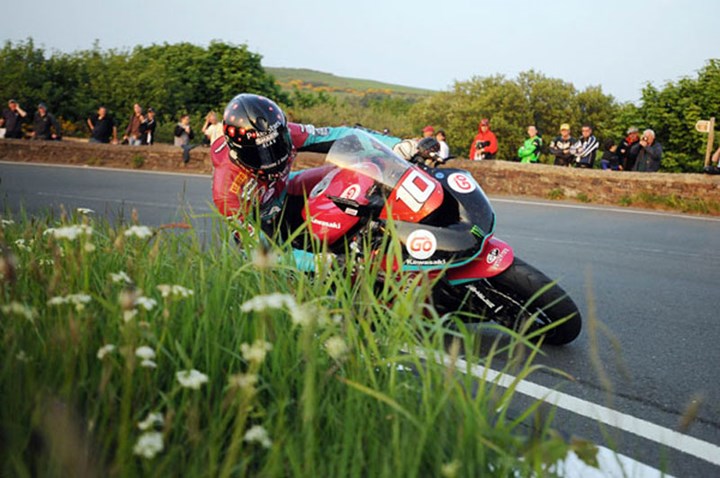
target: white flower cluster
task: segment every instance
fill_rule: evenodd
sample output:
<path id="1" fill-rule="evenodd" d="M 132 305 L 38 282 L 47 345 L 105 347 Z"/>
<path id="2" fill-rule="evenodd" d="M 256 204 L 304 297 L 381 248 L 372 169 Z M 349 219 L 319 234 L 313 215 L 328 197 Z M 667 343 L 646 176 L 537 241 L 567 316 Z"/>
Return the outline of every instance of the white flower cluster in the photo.
<path id="1" fill-rule="evenodd" d="M 80 312 L 85 309 L 85 305 L 91 301 L 91 296 L 84 294 L 71 294 L 66 296 L 57 296 L 50 299 L 47 304 L 51 306 L 55 306 L 67 304 L 73 304 L 78 312 Z"/>
<path id="2" fill-rule="evenodd" d="M 0 224 L 4 227 L 11 225 L 13 225 L 16 223 L 12 220 L 6 219 L 0 219 Z"/>
<path id="3" fill-rule="evenodd" d="M 159 284 L 156 289 L 160 291 L 162 297 L 166 298 L 170 296 L 175 297 L 186 298 L 193 295 L 194 291 L 178 285 Z"/>
<path id="4" fill-rule="evenodd" d="M 32 322 L 36 314 L 34 309 L 30 307 L 15 301 L 13 301 L 6 305 L 3 305 L 0 309 L 5 315 L 13 315 L 17 316 L 22 317 Z"/>
<path id="5" fill-rule="evenodd" d="M 124 271 L 120 271 L 116 273 L 110 273 L 110 276 L 113 283 L 122 283 L 131 284 L 132 280 Z"/>
<path id="6" fill-rule="evenodd" d="M 157 366 L 156 362 L 152 359 L 155 359 L 156 355 L 155 351 L 151 348 L 147 346 L 141 346 L 135 350 L 135 355 L 142 360 L 141 362 L 141 366 L 147 368 L 156 368 Z"/>
<path id="7" fill-rule="evenodd" d="M 198 370 L 193 369 L 191 370 L 186 370 L 177 372 L 176 375 L 177 380 L 179 381 L 182 387 L 194 389 L 199 389 L 204 383 L 208 382 L 208 376 L 198 371 Z"/>
<path id="8" fill-rule="evenodd" d="M 152 431 L 143 433 L 139 438 L 133 450 L 134 454 L 141 456 L 148 459 L 152 459 L 153 458 L 164 449 L 164 445 L 163 438 L 161 433 Z"/>
<path id="9" fill-rule="evenodd" d="M 258 443 L 264 447 L 269 449 L 272 445 L 272 442 L 269 437 L 267 430 L 263 427 L 259 425 L 255 425 L 247 430 L 245 434 L 243 440 L 249 443 Z"/>
<path id="10" fill-rule="evenodd" d="M 79 207 L 75 210 L 80 214 L 87 215 L 92 214 L 96 211 L 93 210 L 88 208 L 81 207 Z"/>
<path id="11" fill-rule="evenodd" d="M 142 307 L 147 311 L 151 311 L 153 309 L 157 306 L 157 301 L 151 298 L 143 296 L 139 296 L 134 300 L 134 305 Z"/>
<path id="12" fill-rule="evenodd" d="M 99 360 L 103 360 L 106 356 L 116 350 L 116 346 L 112 344 L 106 344 L 99 348 L 97 353 L 97 357 Z"/>
<path id="13" fill-rule="evenodd" d="M 337 336 L 331 336 L 325 343 L 325 348 L 327 352 L 333 359 L 338 360 L 342 358 L 348 351 L 348 347 L 345 341 L 341 337 Z"/>
<path id="14" fill-rule="evenodd" d="M 82 224 L 80 225 L 75 225 L 56 228 L 49 228 L 44 231 L 42 235 L 52 235 L 56 239 L 66 239 L 72 241 L 81 235 L 92 235 L 93 231 L 92 227 Z"/>
<path id="15" fill-rule="evenodd" d="M 241 373 L 230 376 L 228 381 L 230 386 L 239 388 L 247 390 L 254 388 L 258 381 L 258 376 L 255 374 L 246 374 Z"/>
<path id="16" fill-rule="evenodd" d="M 138 423 L 138 428 L 143 431 L 156 427 L 160 427 L 164 425 L 164 418 L 162 414 L 158 412 L 150 412 L 144 420 Z"/>
<path id="17" fill-rule="evenodd" d="M 151 229 L 146 226 L 140 226 L 134 225 L 127 229 L 123 234 L 127 237 L 131 237 L 133 236 L 142 239 L 150 237 L 153 233 Z"/>
<path id="18" fill-rule="evenodd" d="M 258 295 L 247 301 L 241 305 L 241 312 L 260 311 L 268 309 L 281 309 L 285 307 L 292 309 L 298 306 L 297 305 L 294 297 L 288 294 L 273 293 L 268 295 Z"/>
<path id="19" fill-rule="evenodd" d="M 252 345 L 245 343 L 241 344 L 241 351 L 243 356 L 247 361 L 252 362 L 258 363 L 258 364 L 263 362 L 267 353 L 272 349 L 272 344 L 263 340 L 256 340 Z"/>
<path id="20" fill-rule="evenodd" d="M 30 251 L 31 249 L 24 239 L 17 239 L 14 243 L 18 250 L 25 251 Z M 31 246 L 33 242 L 31 239 L 30 244 Z"/>

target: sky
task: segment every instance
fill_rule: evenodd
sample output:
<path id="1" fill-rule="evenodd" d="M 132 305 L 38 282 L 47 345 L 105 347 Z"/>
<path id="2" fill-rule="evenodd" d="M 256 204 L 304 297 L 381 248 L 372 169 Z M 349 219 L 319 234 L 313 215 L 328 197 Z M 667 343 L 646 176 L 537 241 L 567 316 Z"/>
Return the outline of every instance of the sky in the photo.
<path id="1" fill-rule="evenodd" d="M 3 17 L 0 40 L 16 42 L 30 37 L 46 50 L 68 52 L 91 48 L 96 39 L 103 49 L 185 41 L 204 46 L 212 40 L 248 45 L 250 50 L 262 55 L 264 66 L 308 68 L 340 75 L 438 90 L 450 89 L 455 81 L 466 81 L 473 77 L 501 74 L 511 78 L 529 69 L 573 83 L 577 89 L 597 85 L 620 101 L 638 102 L 643 86 L 649 82 L 658 86 L 694 74 L 711 58 L 720 58 L 720 1 L 640 0 L 579 1 L 481 0 L 367 0 L 355 3 L 351 0 L 197 1 L 126 0 L 122 2 L 71 0 L 0 1 Z"/>

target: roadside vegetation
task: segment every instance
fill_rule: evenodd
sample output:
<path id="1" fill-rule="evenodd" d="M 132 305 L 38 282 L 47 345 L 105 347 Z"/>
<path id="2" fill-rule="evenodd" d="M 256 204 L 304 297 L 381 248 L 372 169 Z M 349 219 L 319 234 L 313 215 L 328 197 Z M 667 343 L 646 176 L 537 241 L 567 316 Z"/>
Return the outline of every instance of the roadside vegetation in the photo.
<path id="1" fill-rule="evenodd" d="M 694 131 L 696 121 L 716 115 L 720 101 L 720 59 L 711 59 L 693 75 L 662 85 L 646 85 L 637 104 L 619 102 L 596 85 L 579 90 L 571 83 L 533 70 L 522 72 L 513 78 L 497 75 L 458 80 L 445 91 L 435 92 L 365 80 L 344 78 L 307 69 L 263 68 L 261 56 L 248 50 L 247 45 L 236 45 L 215 41 L 204 47 L 185 43 L 137 46 L 130 50 L 103 50 L 98 43 L 90 49 L 71 53 L 49 52 L 29 39 L 23 42 L 6 42 L 0 50 L 0 99 L 16 98 L 30 113 L 41 100 L 62 120 L 64 130 L 70 135 L 87 136 L 86 118 L 104 103 L 120 123 L 119 131 L 125 127 L 135 102 L 155 109 L 158 115 L 157 141 L 171 143 L 176 120 L 185 112 L 191 115 L 193 126 L 198 132 L 209 110 L 221 111 L 231 98 L 241 92 L 258 93 L 275 99 L 294 121 L 322 126 L 358 123 L 379 131 L 389 129 L 391 134 L 402 137 L 417 137 L 424 125 L 445 129 L 452 154 L 466 156 L 480 118 L 489 118 L 499 140 L 499 158 L 509 160 L 515 157 L 529 123 L 538 126 L 547 147 L 562 123 L 570 123 L 576 136 L 582 123 L 591 123 L 600 142 L 610 137 L 618 144 L 629 126 L 654 129 L 664 150 L 662 170 L 666 172 L 700 172 L 703 166 L 707 136 Z M 551 155 L 544 154 L 540 161 L 551 162 Z"/>
<path id="2" fill-rule="evenodd" d="M 38 218 L 3 216 L 0 231 L 0 476 L 544 476 L 570 451 L 593 464 L 596 448 L 581 440 L 566 440 L 553 429 L 553 414 L 538 402 L 519 408 L 512 390 L 456 370 L 460 353 L 468 364 L 491 367 L 499 356 L 520 380 L 539 368 L 531 363 L 537 348 L 509 330 L 501 342 L 467 330 L 451 317 L 439 317 L 424 305 L 429 286 L 418 277 L 386 282 L 380 289 L 373 286 L 378 264 L 355 270 L 356 281 L 342 267 L 320 261 L 316 275 L 300 273 L 289 255 L 274 252 L 246 235 L 241 248 L 232 239 L 226 222 L 218 218 L 210 247 L 182 222 L 152 229 L 141 225 L 135 213 L 129 223 L 110 225 L 85 209 Z"/>

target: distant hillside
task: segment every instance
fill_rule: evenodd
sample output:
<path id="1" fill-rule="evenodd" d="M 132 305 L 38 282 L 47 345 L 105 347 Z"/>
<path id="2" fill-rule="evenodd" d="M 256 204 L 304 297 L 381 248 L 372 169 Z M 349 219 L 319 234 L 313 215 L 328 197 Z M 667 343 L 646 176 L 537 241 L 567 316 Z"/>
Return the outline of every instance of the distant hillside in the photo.
<path id="1" fill-rule="evenodd" d="M 325 91 L 329 93 L 352 94 L 377 93 L 390 95 L 423 96 L 435 93 L 431 90 L 392 84 L 370 80 L 342 77 L 327 73 L 308 69 L 269 67 L 264 68 L 275 77 L 277 82 L 283 89 L 290 90 L 297 87 L 302 90 L 309 90 L 317 92 Z"/>

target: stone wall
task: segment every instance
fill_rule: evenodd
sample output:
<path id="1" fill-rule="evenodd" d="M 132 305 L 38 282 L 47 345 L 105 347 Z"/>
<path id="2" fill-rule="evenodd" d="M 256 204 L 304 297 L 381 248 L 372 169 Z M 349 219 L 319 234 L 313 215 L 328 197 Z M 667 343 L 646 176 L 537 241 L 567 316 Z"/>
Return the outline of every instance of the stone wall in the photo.
<path id="1" fill-rule="evenodd" d="M 630 199 L 633 206 L 664 208 L 663 204 L 644 203 L 636 198 L 644 195 L 672 197 L 679 202 L 701 202 L 718 206 L 708 212 L 720 216 L 720 177 L 697 174 L 632 173 L 562 168 L 537 164 L 523 164 L 500 161 L 472 162 L 458 159 L 451 162 L 450 166 L 469 170 L 488 194 L 560 199 L 572 199 L 595 204 L 626 205 Z M 157 171 L 169 171 L 211 174 L 212 168 L 208 146 L 192 149 L 190 162 L 183 165 L 181 149 L 166 145 L 155 145 L 151 147 L 135 147 L 115 145 L 102 145 L 73 141 L 54 142 L 1 139 L 0 144 L 0 161 L 85 165 Z M 296 164 L 300 168 L 312 167 L 322 164 L 323 155 L 311 153 L 301 153 Z"/>

